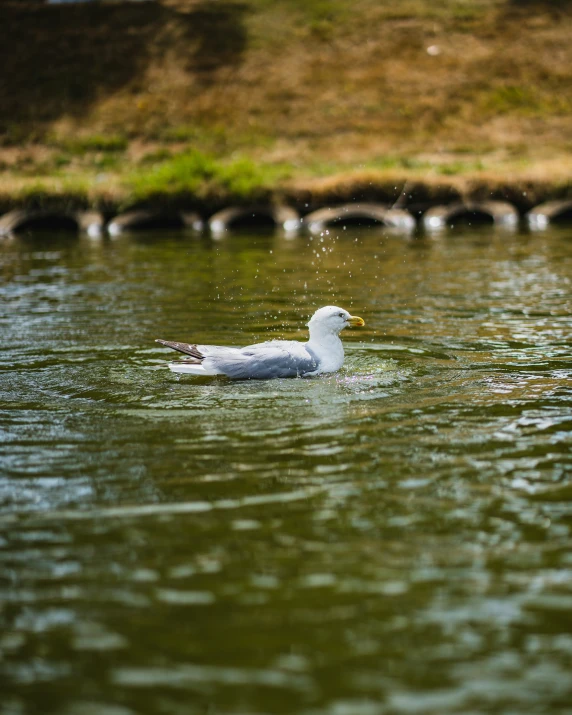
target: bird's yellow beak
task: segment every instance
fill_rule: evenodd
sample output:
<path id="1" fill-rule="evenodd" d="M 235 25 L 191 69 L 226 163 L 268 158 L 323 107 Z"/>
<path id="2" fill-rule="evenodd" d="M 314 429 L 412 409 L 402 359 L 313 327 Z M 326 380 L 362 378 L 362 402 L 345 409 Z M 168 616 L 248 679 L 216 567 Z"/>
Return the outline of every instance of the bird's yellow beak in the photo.
<path id="1" fill-rule="evenodd" d="M 348 320 L 348 324 L 352 327 L 361 327 L 365 325 L 365 321 L 360 317 L 356 316 L 351 316 Z"/>

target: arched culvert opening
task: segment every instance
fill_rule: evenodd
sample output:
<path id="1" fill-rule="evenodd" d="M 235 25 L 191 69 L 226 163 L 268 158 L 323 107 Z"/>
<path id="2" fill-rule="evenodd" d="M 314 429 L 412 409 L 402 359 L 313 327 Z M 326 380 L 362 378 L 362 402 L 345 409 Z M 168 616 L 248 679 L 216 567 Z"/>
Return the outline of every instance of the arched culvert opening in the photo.
<path id="1" fill-rule="evenodd" d="M 61 232 L 78 233 L 79 229 L 78 221 L 74 218 L 64 214 L 50 213 L 40 215 L 30 216 L 17 223 L 12 232 L 18 234 L 25 233 L 48 232 Z"/>
<path id="2" fill-rule="evenodd" d="M 288 207 L 282 206 L 256 207 L 229 207 L 214 214 L 209 221 L 209 228 L 214 235 L 221 235 L 228 231 L 244 232 L 248 231 L 265 232 L 270 232 L 280 229 L 290 233 L 295 232 L 299 225 L 299 217 L 296 211 Z"/>
<path id="3" fill-rule="evenodd" d="M 565 224 L 572 223 L 572 204 L 570 207 L 556 214 L 552 220 L 553 223 L 558 224 Z"/>
<path id="4" fill-rule="evenodd" d="M 329 227 L 376 228 L 387 228 L 409 233 L 415 229 L 415 219 L 405 210 L 388 208 L 377 204 L 347 204 L 336 207 L 326 207 L 315 211 L 309 214 L 304 218 L 303 223 L 310 232 L 315 234 L 323 231 Z"/>
<path id="5" fill-rule="evenodd" d="M 572 201 L 567 200 L 563 201 L 552 201 L 543 203 L 531 210 L 527 215 L 528 222 L 531 229 L 536 230 L 546 228 L 548 224 L 563 225 L 572 223 Z"/>
<path id="6" fill-rule="evenodd" d="M 135 231 L 166 230 L 175 230 L 184 228 L 184 223 L 181 218 L 176 216 L 155 215 L 153 216 L 145 217 L 129 225 L 129 230 Z"/>
<path id="7" fill-rule="evenodd" d="M 236 216 L 235 218 L 228 222 L 227 226 L 229 230 L 238 232 L 251 230 L 264 232 L 276 230 L 277 226 L 276 222 L 272 216 L 264 213 L 246 213 Z"/>
<path id="8" fill-rule="evenodd" d="M 512 205 L 506 202 L 494 201 L 487 201 L 475 203 L 459 203 L 448 205 L 431 207 L 423 216 L 423 227 L 429 231 L 441 230 L 445 228 L 460 226 L 471 226 L 496 225 L 511 229 L 518 225 L 518 213 Z"/>
<path id="9" fill-rule="evenodd" d="M 466 210 L 462 211 L 459 211 L 448 218 L 447 223 L 448 227 L 469 226 L 474 226 L 493 225 L 495 221 L 493 216 L 488 212 L 476 210 Z"/>
<path id="10" fill-rule="evenodd" d="M 138 210 L 124 213 L 117 216 L 110 222 L 107 229 L 110 235 L 117 235 L 129 232 L 138 232 L 168 230 L 181 230 L 187 228 L 192 228 L 196 230 L 201 226 L 200 218 L 195 213 L 189 212 L 174 212 L 170 213 L 157 211 L 145 210 Z"/>
<path id="11" fill-rule="evenodd" d="M 0 235 L 5 234 L 15 234 L 45 232 L 61 232 L 78 233 L 80 228 L 78 220 L 72 215 L 65 213 L 56 212 L 20 210 L 16 210 L 4 215 L 0 220 Z"/>

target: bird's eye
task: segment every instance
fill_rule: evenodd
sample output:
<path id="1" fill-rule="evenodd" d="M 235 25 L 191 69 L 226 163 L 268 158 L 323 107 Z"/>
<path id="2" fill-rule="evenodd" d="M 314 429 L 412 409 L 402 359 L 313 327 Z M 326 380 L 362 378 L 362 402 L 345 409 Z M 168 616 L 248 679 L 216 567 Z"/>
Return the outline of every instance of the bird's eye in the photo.
<path id="1" fill-rule="evenodd" d="M 343 318 L 345 317 L 343 313 L 339 313 L 339 317 Z"/>

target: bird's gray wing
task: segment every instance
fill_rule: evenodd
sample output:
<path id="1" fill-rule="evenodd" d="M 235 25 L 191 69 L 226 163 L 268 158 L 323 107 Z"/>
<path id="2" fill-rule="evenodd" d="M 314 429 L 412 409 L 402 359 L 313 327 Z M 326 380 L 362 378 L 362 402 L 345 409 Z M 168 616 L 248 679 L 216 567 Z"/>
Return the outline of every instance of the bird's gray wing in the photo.
<path id="1" fill-rule="evenodd" d="M 229 377 L 235 379 L 270 379 L 302 376 L 317 371 L 319 366 L 315 356 L 308 351 L 304 344 L 292 341 L 272 341 L 246 347 L 240 350 L 232 349 L 219 350 L 209 346 L 208 356 L 205 361 Z"/>
<path id="2" fill-rule="evenodd" d="M 229 358 L 235 357 L 241 353 L 242 348 L 238 348 L 225 346 L 209 345 L 197 345 L 196 347 L 198 348 L 204 357 L 210 357 L 215 355 L 219 357 L 223 357 L 225 356 Z"/>

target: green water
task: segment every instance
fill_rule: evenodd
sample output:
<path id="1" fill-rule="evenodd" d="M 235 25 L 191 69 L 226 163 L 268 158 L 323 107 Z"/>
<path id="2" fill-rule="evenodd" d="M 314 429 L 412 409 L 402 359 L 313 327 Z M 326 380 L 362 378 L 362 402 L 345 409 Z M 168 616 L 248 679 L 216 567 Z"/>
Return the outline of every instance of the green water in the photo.
<path id="1" fill-rule="evenodd" d="M 416 240 L 346 230 L 316 239 L 236 236 L 218 242 L 177 234 L 131 236 L 110 241 L 52 235 L 24 236 L 0 242 L 0 426 L 0 712 L 76 715 L 264 714 L 353 715 L 563 714 L 572 712 L 572 408 L 572 229 L 512 235 L 485 228 Z M 341 373 L 308 380 L 232 382 L 172 375 L 165 366 L 173 354 L 152 342 L 157 338 L 235 345 L 275 337 L 305 339 L 304 324 L 315 308 L 333 302 L 366 319 L 366 328 L 343 333 L 347 361 Z"/>

